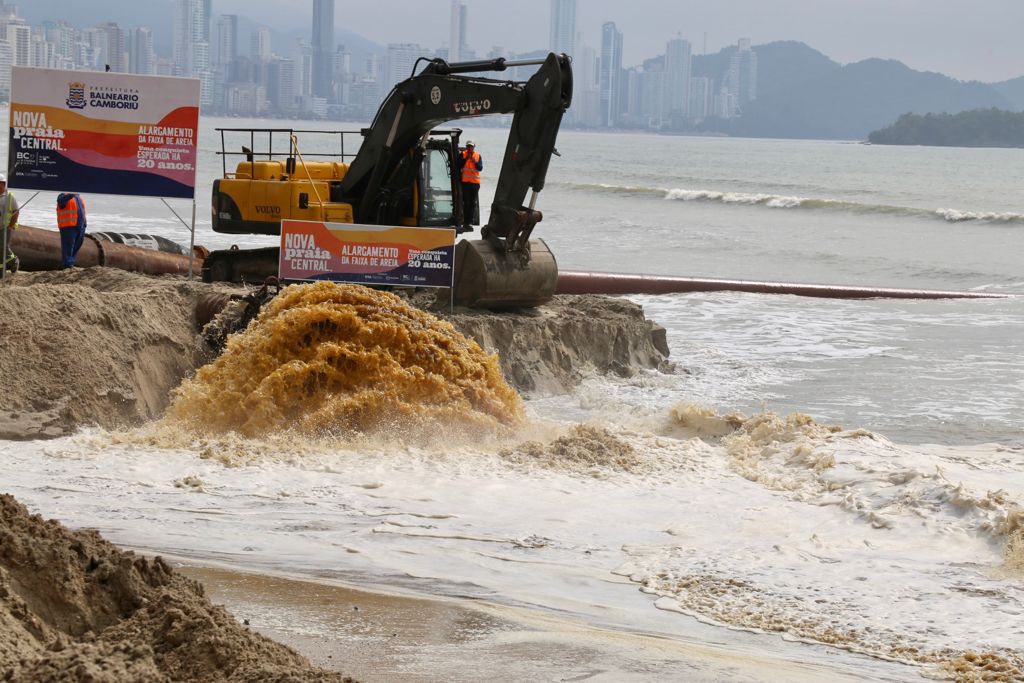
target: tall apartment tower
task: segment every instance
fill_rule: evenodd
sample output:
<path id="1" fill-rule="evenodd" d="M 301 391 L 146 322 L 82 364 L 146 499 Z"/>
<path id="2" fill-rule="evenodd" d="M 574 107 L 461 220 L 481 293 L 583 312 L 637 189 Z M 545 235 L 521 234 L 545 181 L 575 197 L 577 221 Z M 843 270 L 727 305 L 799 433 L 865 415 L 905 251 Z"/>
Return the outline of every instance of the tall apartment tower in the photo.
<path id="1" fill-rule="evenodd" d="M 174 22 L 172 28 L 174 73 L 181 76 L 196 76 L 200 71 L 209 67 L 209 15 L 203 11 L 210 5 L 207 0 L 175 0 L 174 11 Z"/>
<path id="2" fill-rule="evenodd" d="M 730 66 L 727 76 L 727 89 L 741 112 L 744 106 L 757 98 L 757 55 L 751 48 L 750 38 L 739 39 L 736 52 L 731 55 Z"/>
<path id="3" fill-rule="evenodd" d="M 271 46 L 271 35 L 269 29 L 262 28 L 252 32 L 251 37 L 251 54 L 254 61 L 260 63 L 268 62 L 271 58 L 272 53 Z"/>
<path id="4" fill-rule="evenodd" d="M 315 97 L 332 98 L 333 92 L 333 78 L 332 59 L 335 43 L 334 18 L 335 0 L 313 0 L 312 46 L 312 92 Z"/>
<path id="5" fill-rule="evenodd" d="M 614 22 L 606 22 L 602 27 L 602 38 L 600 62 L 600 103 L 602 115 L 601 126 L 610 127 L 618 126 L 621 110 L 621 82 L 623 35 L 618 31 Z"/>
<path id="6" fill-rule="evenodd" d="M 466 60 L 468 56 L 468 51 L 466 37 L 468 11 L 465 0 L 452 0 L 451 13 L 448 60 L 451 63 Z"/>
<path id="7" fill-rule="evenodd" d="M 213 54 L 215 67 L 221 71 L 225 71 L 238 56 L 238 15 L 219 15 L 217 22 Z"/>
<path id="8" fill-rule="evenodd" d="M 112 73 L 129 73 L 128 62 L 128 33 L 115 22 L 106 22 L 97 27 L 102 30 L 105 35 L 106 45 L 105 49 L 106 59 L 105 65 Z"/>
<path id="9" fill-rule="evenodd" d="M 144 27 L 136 27 L 129 33 L 129 68 L 131 73 L 145 75 L 156 75 L 156 58 L 153 35 L 151 29 Z"/>
<path id="10" fill-rule="evenodd" d="M 421 57 L 428 56 L 429 52 L 417 44 L 404 44 L 392 43 L 387 45 L 387 55 L 383 86 L 385 92 L 396 84 L 410 77 L 413 68 L 417 60 Z"/>
<path id="11" fill-rule="evenodd" d="M 6 23 L 4 34 L 0 37 L 8 43 L 12 52 L 12 66 L 33 66 L 31 58 L 31 44 L 32 28 L 22 19 L 16 18 Z"/>
<path id="12" fill-rule="evenodd" d="M 690 116 L 690 90 L 692 55 L 692 47 L 689 41 L 678 37 L 669 41 L 666 46 L 664 72 L 664 95 L 663 116 L 665 120 L 669 120 L 674 116 Z"/>
<path id="13" fill-rule="evenodd" d="M 550 40 L 549 45 L 551 51 L 557 54 L 564 53 L 573 57 L 575 51 L 576 21 L 576 0 L 551 0 Z"/>

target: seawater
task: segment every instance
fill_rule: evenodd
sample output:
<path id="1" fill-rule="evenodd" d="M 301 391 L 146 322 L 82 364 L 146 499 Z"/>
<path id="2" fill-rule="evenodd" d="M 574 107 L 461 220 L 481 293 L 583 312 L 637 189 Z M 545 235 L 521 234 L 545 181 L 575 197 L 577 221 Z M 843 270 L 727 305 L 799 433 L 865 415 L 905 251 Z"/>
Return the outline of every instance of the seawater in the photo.
<path id="1" fill-rule="evenodd" d="M 1021 300 L 841 301 L 728 293 L 635 298 L 668 332 L 676 374 L 642 373 L 630 379 L 590 377 L 570 396 L 527 398 L 523 426 L 483 446 L 458 440 L 413 443 L 378 439 L 254 439 L 230 433 L 157 447 L 138 436 L 87 431 L 59 441 L 0 445 L 5 463 L 4 488 L 49 515 L 97 528 L 119 544 L 240 566 L 491 601 L 576 616 L 593 624 L 729 645 L 797 661 L 831 662 L 870 678 L 900 677 L 874 658 L 906 663 L 905 676 L 993 671 L 1008 681 L 1021 676 L 1024 615 L 1021 506 L 1024 501 L 1024 371 L 1020 365 L 1024 310 Z M 563 268 L 860 285 L 1022 292 L 1024 151 L 878 147 L 840 142 L 716 139 L 565 132 L 538 206 L 546 214 L 535 235 L 548 241 Z M 161 205 L 141 199 L 96 197 L 89 220 L 111 230 L 187 235 Z M 505 134 L 498 129 L 473 130 L 490 172 L 481 203 L 488 206 Z M 213 235 L 200 200 L 198 242 L 211 247 L 263 245 L 274 238 Z M 201 189 L 220 173 L 211 127 L 240 122 L 204 120 Z M 24 223 L 47 224 L 52 213 L 40 202 L 25 210 Z"/>

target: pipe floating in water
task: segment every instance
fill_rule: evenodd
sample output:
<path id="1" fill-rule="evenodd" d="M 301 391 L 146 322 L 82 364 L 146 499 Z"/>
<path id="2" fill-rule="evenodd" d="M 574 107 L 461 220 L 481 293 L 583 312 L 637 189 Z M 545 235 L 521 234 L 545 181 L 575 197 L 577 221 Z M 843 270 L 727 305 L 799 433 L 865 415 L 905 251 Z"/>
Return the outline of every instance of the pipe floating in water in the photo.
<path id="1" fill-rule="evenodd" d="M 902 299 L 997 298 L 1012 298 L 1013 294 L 878 288 L 716 279 L 703 279 L 666 276 L 589 272 L 561 271 L 558 276 L 556 294 L 658 294 L 721 291 L 733 291 L 768 294 L 786 294 L 811 297 L 847 299 L 890 298 Z"/>
<path id="2" fill-rule="evenodd" d="M 189 256 L 145 249 L 96 239 L 87 234 L 76 260 L 76 267 L 104 266 L 148 274 L 187 274 L 189 270 Z M 60 236 L 57 231 L 21 226 L 9 234 L 10 249 L 19 257 L 21 268 L 28 271 L 57 270 L 62 268 Z M 199 274 L 207 250 L 196 246 L 193 272 Z"/>

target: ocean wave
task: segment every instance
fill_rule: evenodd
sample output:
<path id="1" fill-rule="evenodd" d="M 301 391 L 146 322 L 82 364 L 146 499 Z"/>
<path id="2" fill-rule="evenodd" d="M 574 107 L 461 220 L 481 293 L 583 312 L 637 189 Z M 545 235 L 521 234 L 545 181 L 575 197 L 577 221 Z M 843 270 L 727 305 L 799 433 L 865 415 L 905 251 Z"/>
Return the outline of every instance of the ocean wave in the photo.
<path id="1" fill-rule="evenodd" d="M 970 211 L 951 208 L 928 209 L 884 204 L 874 204 L 844 200 L 766 193 L 731 192 L 702 189 L 670 188 L 639 186 L 626 186 L 598 183 L 593 184 L 567 183 L 566 187 L 584 190 L 608 192 L 624 195 L 645 195 L 674 201 L 719 203 L 733 205 L 761 206 L 772 209 L 797 209 L 842 211 L 863 214 L 886 214 L 938 219 L 951 223 L 975 222 L 986 223 L 1024 223 L 1024 214 L 1010 212 Z"/>

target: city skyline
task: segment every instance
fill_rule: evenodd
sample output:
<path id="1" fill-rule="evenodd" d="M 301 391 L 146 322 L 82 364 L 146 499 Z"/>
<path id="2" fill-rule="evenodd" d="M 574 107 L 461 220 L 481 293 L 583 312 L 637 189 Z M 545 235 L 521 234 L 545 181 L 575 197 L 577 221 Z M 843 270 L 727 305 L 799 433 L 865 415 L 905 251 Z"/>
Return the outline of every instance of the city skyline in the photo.
<path id="1" fill-rule="evenodd" d="M 694 55 L 713 53 L 734 43 L 737 36 L 749 36 L 758 44 L 789 40 L 806 43 L 843 65 L 870 58 L 896 59 L 916 70 L 937 72 L 958 79 L 994 83 L 1024 76 L 1024 44 L 1017 39 L 1017 27 L 1024 24 L 1024 4 L 1014 0 L 980 0 L 970 3 L 952 0 L 938 12 L 928 0 L 902 0 L 897 5 L 885 0 L 861 0 L 857 3 L 828 0 L 734 0 L 722 3 L 656 0 L 635 0 L 628 4 L 613 0 L 590 0 L 579 4 L 578 33 L 591 45 L 599 45 L 601 25 L 612 20 L 624 34 L 623 57 L 625 64 L 641 64 L 670 37 L 680 35 L 691 42 Z M 350 31 L 385 48 L 388 43 L 449 44 L 451 0 L 427 0 L 411 5 L 393 0 L 379 0 L 369 8 L 345 4 L 335 14 L 335 31 Z M 515 13 L 499 0 L 473 0 L 467 31 L 469 48 L 484 55 L 497 45 L 508 52 L 530 51 L 549 47 L 549 27 L 544 20 L 551 10 L 549 0 L 519 0 Z M 68 15 L 70 22 L 81 26 L 113 21 L 130 28 L 141 24 L 140 17 L 161 11 L 156 4 L 128 5 L 112 0 L 94 0 L 87 6 L 64 0 L 34 0 L 14 4 L 36 22 Z M 234 14 L 284 33 L 308 32 L 313 10 L 311 1 L 284 5 L 274 0 L 215 0 L 214 14 Z M 156 46 L 167 49 L 169 21 L 152 24 Z"/>
<path id="2" fill-rule="evenodd" d="M 4 66 L 9 64 L 38 67 L 197 77 L 202 83 L 201 107 L 208 113 L 244 116 L 360 120 L 370 119 L 391 87 L 409 77 L 422 59 L 477 60 L 498 58 L 537 59 L 551 49 L 573 52 L 575 96 L 565 124 L 590 129 L 624 128 L 668 132 L 748 130 L 779 104 L 804 102 L 779 120 L 791 120 L 797 112 L 813 110 L 814 94 L 848 81 L 844 75 L 882 68 L 890 74 L 874 83 L 915 73 L 894 62 L 874 61 L 845 68 L 810 47 L 793 41 L 754 45 L 751 36 L 735 36 L 727 49 L 703 58 L 703 42 L 699 47 L 681 31 L 645 48 L 651 56 L 631 65 L 625 57 L 625 46 L 635 39 L 614 21 L 603 22 L 595 41 L 579 28 L 583 5 L 572 0 L 546 0 L 547 44 L 523 53 L 492 45 L 485 53 L 473 39 L 477 5 L 463 0 L 446 0 L 446 34 L 438 42 L 392 42 L 381 48 L 354 34 L 328 30 L 337 21 L 336 0 L 311 0 L 307 27 L 290 34 L 255 23 L 246 15 L 216 13 L 228 0 L 166 0 L 172 21 L 150 14 L 162 30 L 170 29 L 171 43 L 156 54 L 153 30 L 110 22 L 81 27 L 60 20 L 31 25 L 8 4 L 0 1 L 0 97 L 5 96 Z M 1013 106 L 1013 83 L 1004 97 L 988 86 L 962 84 L 972 93 L 958 100 L 976 106 Z M 514 68 L 496 77 L 525 82 L 533 68 Z M 918 92 L 919 86 L 888 89 L 892 105 L 913 109 L 899 103 L 902 92 Z M 940 88 L 953 81 L 918 72 L 917 76 Z M 810 89 L 793 87 L 805 69 Z M 761 88 L 759 51 L 769 78 Z M 827 71 L 830 77 L 812 86 L 813 79 Z M 957 96 L 952 96 L 944 106 L 958 107 Z M 780 83 L 785 90 L 784 99 L 778 99 Z"/>
<path id="3" fill-rule="evenodd" d="M 708 54 L 734 44 L 737 36 L 751 36 L 757 44 L 786 40 L 802 41 L 843 64 L 871 58 L 896 59 L 916 70 L 939 72 L 960 80 L 1003 81 L 1024 75 L 1024 44 L 1017 35 L 1024 22 L 1024 3 L 1014 0 L 949 1 L 938 8 L 932 0 L 860 0 L 855 4 L 840 0 L 731 0 L 724 2 L 681 0 L 588 0 L 578 3 L 577 31 L 592 45 L 600 45 L 601 25 L 613 21 L 624 35 L 623 62 L 636 65 L 660 51 L 667 40 L 679 34 L 692 43 L 694 55 L 703 54 L 706 34 Z M 348 6 L 336 16 L 336 25 L 380 44 L 413 42 L 433 45 L 449 39 L 449 0 L 425 0 L 411 5 L 399 0 L 380 0 L 367 7 Z M 513 13 L 502 0 L 475 0 L 470 4 L 469 45 L 479 53 L 498 45 L 513 53 L 547 48 L 550 38 L 546 19 L 550 13 L 550 0 L 519 0 Z M 220 9 L 285 26 L 308 22 L 309 9 L 301 5 L 283 12 L 276 0 L 216 0 Z M 388 22 L 379 21 L 380 16 L 390 17 Z"/>

